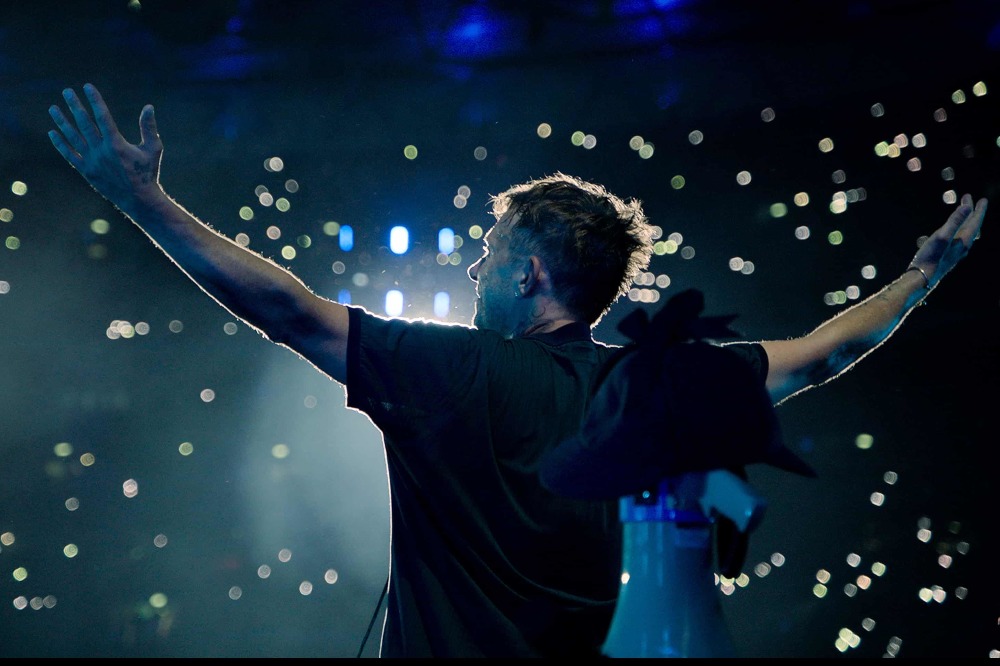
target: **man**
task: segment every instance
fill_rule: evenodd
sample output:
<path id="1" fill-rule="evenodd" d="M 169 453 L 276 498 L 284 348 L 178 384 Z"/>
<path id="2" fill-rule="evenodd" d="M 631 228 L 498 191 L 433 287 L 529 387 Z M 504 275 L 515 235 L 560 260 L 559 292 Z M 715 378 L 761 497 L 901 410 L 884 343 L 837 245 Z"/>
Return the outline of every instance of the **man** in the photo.
<path id="1" fill-rule="evenodd" d="M 579 428 L 589 389 L 612 348 L 592 341 L 590 330 L 650 260 L 650 229 L 638 201 L 624 202 L 601 188 L 561 174 L 515 187 L 494 199 L 495 224 L 486 237 L 486 254 L 468 270 L 478 289 L 474 328 L 385 318 L 317 296 L 286 269 L 222 236 L 167 197 L 158 180 L 162 148 L 151 105 L 141 109 L 139 145 L 126 143 L 98 91 L 89 83 L 83 87 L 90 112 L 73 90 L 63 91 L 69 117 L 56 106 L 49 107 L 56 129 L 48 133 L 56 149 L 94 188 L 127 216 L 205 292 L 272 342 L 291 349 L 347 389 L 347 404 L 368 414 L 384 435 L 391 492 L 391 579 L 380 656 L 597 656 L 611 620 L 618 584 L 620 549 L 616 503 L 570 499 L 550 494 L 537 479 L 541 457 Z M 888 338 L 905 317 L 968 251 L 980 231 L 987 204 L 965 195 L 957 209 L 918 251 L 907 271 L 876 295 L 843 312 L 803 338 L 736 345 L 765 380 L 774 404 L 837 376 Z"/>

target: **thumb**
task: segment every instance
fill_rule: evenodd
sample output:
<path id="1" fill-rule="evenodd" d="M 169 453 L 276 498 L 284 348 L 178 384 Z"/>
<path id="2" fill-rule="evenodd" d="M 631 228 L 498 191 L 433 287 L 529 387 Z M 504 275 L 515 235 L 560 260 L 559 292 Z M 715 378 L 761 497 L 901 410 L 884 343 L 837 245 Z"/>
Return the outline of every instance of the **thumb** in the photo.
<path id="1" fill-rule="evenodd" d="M 148 104 L 141 111 L 139 120 L 141 141 L 140 145 L 149 147 L 155 150 L 160 150 L 162 146 L 157 129 L 153 106 Z"/>

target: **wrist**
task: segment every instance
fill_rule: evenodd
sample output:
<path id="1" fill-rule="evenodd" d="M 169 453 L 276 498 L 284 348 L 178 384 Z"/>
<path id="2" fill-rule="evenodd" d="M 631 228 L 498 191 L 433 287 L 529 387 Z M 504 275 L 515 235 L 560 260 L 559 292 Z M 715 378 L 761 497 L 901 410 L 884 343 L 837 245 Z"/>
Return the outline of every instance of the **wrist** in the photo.
<path id="1" fill-rule="evenodd" d="M 118 207 L 124 214 L 133 219 L 144 217 L 150 213 L 161 212 L 165 206 L 172 202 L 161 186 L 157 183 L 133 193 L 128 199 L 121 202 Z"/>
<path id="2" fill-rule="evenodd" d="M 920 276 L 923 282 L 923 289 L 929 291 L 931 286 L 929 277 L 923 268 L 913 263 L 911 263 L 904 274 L 912 272 Z"/>
<path id="3" fill-rule="evenodd" d="M 896 284 L 901 286 L 907 294 L 905 308 L 908 310 L 925 303 L 928 295 L 931 290 L 929 285 L 930 281 L 925 277 L 925 273 L 918 267 L 912 264 L 904 271 L 901 277 L 897 279 Z"/>

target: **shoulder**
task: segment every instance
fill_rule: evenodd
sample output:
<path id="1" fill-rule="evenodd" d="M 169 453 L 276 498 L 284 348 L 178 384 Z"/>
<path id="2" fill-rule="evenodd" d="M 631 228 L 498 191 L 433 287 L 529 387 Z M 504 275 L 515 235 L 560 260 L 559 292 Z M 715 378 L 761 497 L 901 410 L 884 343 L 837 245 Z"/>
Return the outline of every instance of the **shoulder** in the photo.
<path id="1" fill-rule="evenodd" d="M 385 336 L 396 337 L 403 336 L 434 337 L 446 341 L 458 342 L 462 340 L 477 341 L 488 341 L 499 344 L 503 338 L 496 332 L 477 329 L 469 325 L 424 318 L 390 317 L 375 314 L 360 306 L 348 306 L 351 327 L 358 333 L 359 338 Z"/>
<path id="2" fill-rule="evenodd" d="M 758 342 L 742 341 L 720 343 L 720 346 L 739 355 L 747 361 L 753 368 L 760 377 L 767 377 L 769 365 L 767 353 L 763 345 Z"/>

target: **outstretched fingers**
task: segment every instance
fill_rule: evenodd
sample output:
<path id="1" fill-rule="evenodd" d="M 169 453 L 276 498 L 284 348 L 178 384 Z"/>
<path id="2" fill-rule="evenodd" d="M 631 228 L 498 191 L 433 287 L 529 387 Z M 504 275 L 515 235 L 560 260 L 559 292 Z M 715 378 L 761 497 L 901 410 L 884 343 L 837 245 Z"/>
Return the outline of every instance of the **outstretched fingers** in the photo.
<path id="1" fill-rule="evenodd" d="M 80 154 L 68 144 L 61 134 L 55 130 L 50 130 L 48 133 L 50 140 L 59 153 L 75 168 L 79 171 L 82 166 L 82 159 Z"/>
<path id="2" fill-rule="evenodd" d="M 980 231 L 987 207 L 987 201 L 984 197 L 974 204 L 971 194 L 964 194 L 961 199 L 959 206 L 953 211 L 944 224 L 935 231 L 919 249 L 911 264 L 924 269 L 931 274 L 931 282 L 936 283 L 956 265 L 970 250 Z"/>
<path id="3" fill-rule="evenodd" d="M 988 202 L 987 198 L 981 198 L 975 205 L 970 214 L 962 221 L 961 225 L 955 234 L 955 239 L 960 240 L 967 251 L 976 239 L 978 239 L 985 216 L 987 208 Z M 969 199 L 971 205 L 971 197 Z"/>
<path id="4" fill-rule="evenodd" d="M 50 116 L 60 132 L 50 131 L 50 139 L 53 133 L 59 134 L 60 144 L 72 151 L 78 160 L 82 154 L 86 149 L 86 143 L 83 138 L 77 131 L 76 127 L 70 123 L 58 106 L 52 105 L 49 109 Z M 59 143 L 55 146 L 59 149 Z"/>
<path id="5" fill-rule="evenodd" d="M 101 134 L 106 137 L 112 137 L 119 133 L 117 126 L 100 93 L 93 84 L 87 83 L 82 87 L 87 97 L 94 114 L 94 119 Z"/>
<path id="6" fill-rule="evenodd" d="M 74 90 L 70 89 L 63 90 L 63 96 L 70 111 L 75 119 L 78 130 L 87 144 L 92 147 L 96 146 L 101 140 L 101 134 L 88 113 Z"/>
<path id="7" fill-rule="evenodd" d="M 962 196 L 960 205 L 949 217 L 945 224 L 934 235 L 949 246 L 961 245 L 966 252 L 978 237 L 984 218 L 988 201 L 984 197 L 974 204 L 971 194 L 966 194 Z"/>

